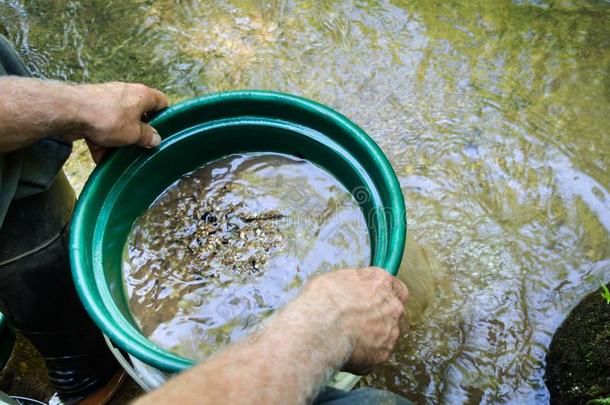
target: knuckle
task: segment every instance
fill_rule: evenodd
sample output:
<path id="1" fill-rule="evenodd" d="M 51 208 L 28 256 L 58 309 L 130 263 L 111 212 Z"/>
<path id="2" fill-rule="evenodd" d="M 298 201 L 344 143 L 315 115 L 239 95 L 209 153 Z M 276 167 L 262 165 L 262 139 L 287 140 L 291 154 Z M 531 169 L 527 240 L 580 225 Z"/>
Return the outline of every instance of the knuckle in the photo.
<path id="1" fill-rule="evenodd" d="M 131 85 L 134 92 L 136 92 L 140 94 L 144 94 L 147 93 L 148 89 L 148 87 L 143 84 L 139 83 L 135 83 Z"/>
<path id="2" fill-rule="evenodd" d="M 371 267 L 371 270 L 375 275 L 377 277 L 381 280 L 385 280 L 384 281 L 392 277 L 387 271 L 379 267 Z"/>
<path id="3" fill-rule="evenodd" d="M 374 278 L 374 273 L 373 268 L 369 267 L 365 268 L 363 268 L 358 270 L 356 273 L 360 280 L 364 281 L 368 281 Z"/>
<path id="4" fill-rule="evenodd" d="M 381 281 L 382 279 L 383 283 L 390 287 L 391 287 L 394 282 L 394 276 L 393 276 L 388 272 L 382 269 L 379 269 L 378 271 L 380 279 Z"/>
<path id="5" fill-rule="evenodd" d="M 133 102 L 137 104 L 138 103 L 149 95 L 149 91 L 148 87 L 142 84 L 137 83 L 135 84 L 130 84 L 129 91 L 129 92 L 132 96 L 132 98 Z"/>
<path id="6" fill-rule="evenodd" d="M 405 308 L 403 304 L 399 301 L 397 299 L 393 306 L 393 312 L 396 317 L 399 318 L 404 314 Z"/>

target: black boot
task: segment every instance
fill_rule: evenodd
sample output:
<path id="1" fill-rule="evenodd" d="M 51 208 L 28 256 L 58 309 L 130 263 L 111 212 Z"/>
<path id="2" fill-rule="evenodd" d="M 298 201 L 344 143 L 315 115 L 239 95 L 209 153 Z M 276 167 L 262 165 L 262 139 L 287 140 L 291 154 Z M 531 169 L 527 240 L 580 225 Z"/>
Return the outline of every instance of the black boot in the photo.
<path id="1" fill-rule="evenodd" d="M 50 381 L 64 399 L 70 402 L 83 398 L 108 382 L 118 369 L 118 365 L 107 347 L 99 330 L 87 315 L 77 295 L 71 276 L 67 246 L 67 227 L 74 203 L 74 193 L 63 172 L 60 172 L 50 189 L 46 192 L 12 202 L 0 232 L 0 308 L 7 318 L 10 326 L 30 340 L 46 361 Z"/>

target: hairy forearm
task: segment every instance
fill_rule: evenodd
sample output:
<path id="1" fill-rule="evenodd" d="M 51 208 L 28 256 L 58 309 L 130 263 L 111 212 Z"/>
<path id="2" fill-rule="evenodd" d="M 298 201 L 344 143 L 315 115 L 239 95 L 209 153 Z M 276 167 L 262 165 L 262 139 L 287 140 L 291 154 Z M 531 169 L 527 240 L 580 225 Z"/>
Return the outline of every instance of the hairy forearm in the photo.
<path id="1" fill-rule="evenodd" d="M 351 352 L 351 344 L 341 329 L 340 318 L 331 316 L 306 297 L 300 297 L 277 316 L 261 331 L 230 347 L 203 363 L 177 377 L 160 389 L 142 398 L 137 405 L 160 403 L 240 403 L 268 404 L 281 403 L 301 404 L 311 401 L 325 381 L 346 362 Z"/>
<path id="2" fill-rule="evenodd" d="M 37 140 L 47 136 L 65 136 L 83 129 L 85 122 L 80 115 L 80 105 L 84 99 L 79 95 L 78 86 L 29 78 L 9 77 L 0 78 L 0 153 L 7 152 L 23 147 Z"/>

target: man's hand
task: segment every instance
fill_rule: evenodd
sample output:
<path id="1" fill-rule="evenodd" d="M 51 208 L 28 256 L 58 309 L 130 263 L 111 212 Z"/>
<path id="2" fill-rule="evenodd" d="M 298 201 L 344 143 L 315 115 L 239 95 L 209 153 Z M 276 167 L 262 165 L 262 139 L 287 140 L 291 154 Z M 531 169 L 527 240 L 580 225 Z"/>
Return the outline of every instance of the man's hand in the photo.
<path id="1" fill-rule="evenodd" d="M 309 281 L 300 299 L 307 299 L 323 308 L 324 313 L 336 317 L 344 334 L 350 339 L 352 351 L 344 370 L 359 374 L 367 373 L 372 368 L 388 360 L 400 335 L 400 322 L 404 312 L 404 305 L 409 295 L 406 286 L 381 268 L 367 268 L 356 270 L 348 269 L 325 274 Z"/>
<path id="2" fill-rule="evenodd" d="M 359 270 L 342 270 L 318 276 L 309 282 L 301 294 L 270 320 L 268 324 L 253 335 L 228 347 L 192 369 L 174 378 L 161 388 L 140 399 L 137 405 L 166 403 L 197 404 L 238 403 L 268 404 L 273 403 L 307 404 L 312 401 L 320 388 L 334 372 L 343 366 L 352 371 L 364 372 L 388 359 L 399 335 L 399 322 L 408 293 L 404 285 L 382 269 L 370 268 Z"/>
<path id="3" fill-rule="evenodd" d="M 84 125 L 82 130 L 72 133 L 66 134 L 65 138 L 73 139 L 85 138 L 95 161 L 99 162 L 109 147 L 115 147 L 134 144 L 147 148 L 151 148 L 159 145 L 161 138 L 155 129 L 142 120 L 147 113 L 155 112 L 167 107 L 168 102 L 166 96 L 159 91 L 140 84 L 113 82 L 112 83 L 76 86 L 75 89 L 82 94 L 79 99 L 81 104 L 80 112 L 82 121 Z"/>
<path id="4" fill-rule="evenodd" d="M 37 140 L 49 136 L 56 136 L 71 140 L 84 138 L 90 146 L 94 159 L 98 162 L 107 148 L 133 144 L 145 147 L 156 147 L 160 141 L 158 133 L 149 125 L 143 122 L 144 115 L 167 107 L 167 100 L 164 94 L 141 84 L 113 83 L 90 85 L 79 85 L 8 76 L 0 79 L 0 153 L 7 152 L 24 147 Z"/>

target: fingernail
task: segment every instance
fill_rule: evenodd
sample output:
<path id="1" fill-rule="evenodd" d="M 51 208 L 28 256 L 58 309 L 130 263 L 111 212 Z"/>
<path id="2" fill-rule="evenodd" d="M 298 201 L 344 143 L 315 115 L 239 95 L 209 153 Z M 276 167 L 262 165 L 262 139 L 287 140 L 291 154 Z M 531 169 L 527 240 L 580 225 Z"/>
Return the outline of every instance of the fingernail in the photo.
<path id="1" fill-rule="evenodd" d="M 161 138 L 159 134 L 156 129 L 153 128 L 153 137 L 148 147 L 151 148 L 155 147 L 159 145 L 161 141 Z"/>

